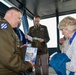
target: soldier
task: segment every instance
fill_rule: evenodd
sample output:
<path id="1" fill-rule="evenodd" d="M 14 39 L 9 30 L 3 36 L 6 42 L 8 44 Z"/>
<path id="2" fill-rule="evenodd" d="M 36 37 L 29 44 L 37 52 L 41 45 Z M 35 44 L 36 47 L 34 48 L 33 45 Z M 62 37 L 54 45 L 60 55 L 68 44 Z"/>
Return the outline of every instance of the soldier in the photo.
<path id="1" fill-rule="evenodd" d="M 27 34 L 26 37 L 28 40 L 28 36 L 29 34 L 33 39 L 32 46 L 35 47 L 39 48 L 38 49 L 37 58 L 36 63 L 35 66 L 36 64 L 35 70 L 36 68 L 36 75 L 41 75 L 41 71 L 42 71 L 42 74 L 44 75 L 48 75 L 48 51 L 46 43 L 49 41 L 49 37 L 47 27 L 42 25 L 38 22 L 40 22 L 40 16 L 36 15 L 35 17 L 34 15 L 34 26 L 32 26 L 29 30 L 29 31 L 28 35 Z M 41 70 L 41 69 L 42 69 L 43 70 Z"/>
<path id="2" fill-rule="evenodd" d="M 26 62 L 22 59 L 21 54 L 20 45 L 19 40 L 17 36 L 13 30 L 13 28 L 16 28 L 17 26 L 21 21 L 20 18 L 21 20 L 22 15 L 19 9 L 15 8 L 16 7 L 12 7 L 7 10 L 5 15 L 3 19 L 0 20 L 0 75 L 19 75 L 20 72 L 25 72 L 31 70 L 34 64 L 34 62 L 33 64 L 30 60 L 30 62 Z"/>

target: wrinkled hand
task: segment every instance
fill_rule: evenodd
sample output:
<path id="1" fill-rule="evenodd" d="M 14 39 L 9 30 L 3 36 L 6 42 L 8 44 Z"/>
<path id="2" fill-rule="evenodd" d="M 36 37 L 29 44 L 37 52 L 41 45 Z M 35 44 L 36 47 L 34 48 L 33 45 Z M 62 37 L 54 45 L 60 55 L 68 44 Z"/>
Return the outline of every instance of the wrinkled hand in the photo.
<path id="1" fill-rule="evenodd" d="M 66 39 L 62 38 L 59 40 L 60 44 L 63 44 L 65 40 Z"/>

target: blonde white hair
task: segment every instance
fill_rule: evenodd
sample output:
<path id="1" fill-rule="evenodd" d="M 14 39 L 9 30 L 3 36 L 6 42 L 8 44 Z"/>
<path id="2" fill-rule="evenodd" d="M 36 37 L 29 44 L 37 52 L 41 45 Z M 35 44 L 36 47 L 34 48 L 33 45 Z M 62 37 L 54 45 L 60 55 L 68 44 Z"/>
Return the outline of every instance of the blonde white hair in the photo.
<path id="1" fill-rule="evenodd" d="M 68 16 L 69 17 L 66 17 L 60 22 L 58 26 L 59 30 L 66 29 L 69 31 L 74 32 L 72 31 L 76 31 L 76 19 L 72 17 Z"/>

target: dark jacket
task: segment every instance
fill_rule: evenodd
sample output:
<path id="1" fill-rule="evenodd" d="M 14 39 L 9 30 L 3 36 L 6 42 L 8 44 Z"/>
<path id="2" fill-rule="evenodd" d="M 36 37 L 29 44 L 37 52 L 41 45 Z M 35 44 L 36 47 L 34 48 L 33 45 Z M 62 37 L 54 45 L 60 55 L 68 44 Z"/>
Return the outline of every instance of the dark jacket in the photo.
<path id="1" fill-rule="evenodd" d="M 38 55 L 46 54 L 48 52 L 46 43 L 50 40 L 47 28 L 46 26 L 40 25 L 40 26 L 36 28 L 37 27 L 33 26 L 29 29 L 29 33 L 28 34 L 34 38 L 35 37 L 39 38 L 44 39 L 44 42 L 40 43 L 39 41 L 35 40 L 33 40 L 32 45 L 33 47 L 37 47 L 38 49 Z"/>
<path id="2" fill-rule="evenodd" d="M 8 22 L 2 19 L 0 21 L 0 75 L 18 75 L 21 71 L 25 71 L 24 72 L 31 69 L 32 68 L 31 64 L 23 61 L 21 55 L 20 45 L 19 40 L 17 36 Z"/>
<path id="3" fill-rule="evenodd" d="M 26 41 L 24 33 L 18 28 L 13 28 L 15 32 L 18 36 L 19 40 L 20 38 L 20 43 L 21 45 L 26 44 Z"/>

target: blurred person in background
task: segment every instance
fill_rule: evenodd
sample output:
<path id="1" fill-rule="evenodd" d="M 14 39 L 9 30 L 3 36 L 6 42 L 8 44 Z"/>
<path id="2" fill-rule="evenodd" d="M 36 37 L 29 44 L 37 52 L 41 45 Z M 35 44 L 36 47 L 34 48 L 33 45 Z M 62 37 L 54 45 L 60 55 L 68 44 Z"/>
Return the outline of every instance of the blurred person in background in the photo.
<path id="1" fill-rule="evenodd" d="M 29 30 L 28 35 L 27 34 L 26 37 L 28 39 L 30 38 L 28 36 L 31 36 L 33 38 L 31 39 L 30 37 L 32 44 L 33 47 L 37 47 L 38 49 L 37 58 L 35 66 L 35 71 L 36 75 L 48 75 L 49 71 L 48 70 L 48 51 L 47 44 L 46 43 L 50 40 L 47 28 L 46 26 L 40 24 L 40 16 L 36 15 L 35 17 L 34 15 L 33 23 L 34 21 L 34 26 L 32 26 Z"/>

